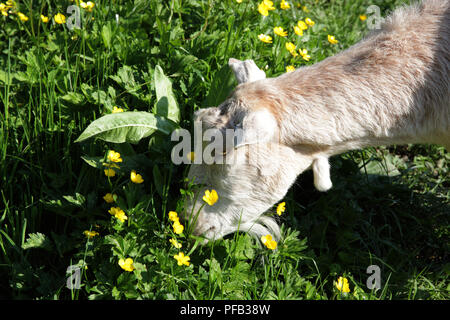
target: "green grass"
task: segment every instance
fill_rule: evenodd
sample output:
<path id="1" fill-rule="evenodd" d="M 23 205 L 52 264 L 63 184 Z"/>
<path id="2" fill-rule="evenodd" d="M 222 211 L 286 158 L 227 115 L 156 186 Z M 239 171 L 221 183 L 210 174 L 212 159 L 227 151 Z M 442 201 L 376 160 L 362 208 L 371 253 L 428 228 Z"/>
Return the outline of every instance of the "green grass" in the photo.
<path id="1" fill-rule="evenodd" d="M 81 10 L 82 29 L 70 31 L 67 26 L 40 22 L 40 14 L 52 16 L 65 10 L 73 2 L 18 1 L 16 8 L 30 18 L 22 23 L 13 12 L 7 17 L 0 16 L 0 122 L 0 298 L 25 299 L 405 299 L 449 299 L 448 260 L 450 197 L 449 153 L 439 146 L 405 146 L 370 148 L 332 158 L 333 190 L 321 194 L 313 188 L 311 172 L 303 173 L 286 196 L 286 211 L 280 218 L 284 235 L 276 251 L 270 251 L 248 235 L 238 233 L 202 247 L 186 234 L 175 235 L 167 216 L 170 210 L 182 212 L 184 197 L 191 191 L 185 185 L 186 167 L 172 165 L 170 161 L 171 146 L 166 135 L 158 132 L 136 144 L 116 144 L 94 139 L 73 143 L 92 121 L 112 112 L 114 106 L 130 111 L 158 113 L 155 68 L 158 64 L 171 80 L 181 116 L 179 127 L 191 128 L 192 112 L 218 99 L 210 89 L 220 88 L 228 58 L 252 59 L 271 76 L 281 75 L 289 64 L 298 67 L 315 63 L 352 45 L 368 33 L 367 25 L 358 18 L 372 4 L 378 5 L 383 15 L 405 1 L 300 1 L 309 8 L 307 14 L 292 2 L 292 10 L 274 10 L 263 20 L 257 10 L 257 2 L 173 0 L 164 2 L 137 0 L 133 1 L 97 1 L 92 12 Z M 144 176 L 144 184 L 132 184 L 125 169 L 109 180 L 97 166 L 110 148 L 121 153 L 124 168 L 136 170 Z M 309 52 L 311 61 L 291 57 L 284 47 L 286 40 L 273 35 L 272 27 L 279 24 L 289 31 L 288 39 Z M 129 219 L 122 223 L 108 213 L 110 206 L 102 198 L 108 191 L 117 194 L 116 202 L 126 213 Z M 376 264 L 381 268 L 381 290 L 366 288 L 367 266 Z M 67 268 L 71 265 L 81 266 L 81 286 L 80 290 L 66 288 Z M 292 31 L 292 25 L 308 16 L 316 22 L 298 38 Z M 351 293 L 341 294 L 333 284 L 341 276 L 348 278 Z M 191 265 L 179 267 L 173 256 L 180 251 L 190 255 Z M 120 268 L 118 260 L 127 257 L 133 258 L 135 270 L 129 273 Z M 264 32 L 274 38 L 273 44 L 263 44 L 256 36 Z M 173 236 L 184 245 L 179 251 L 169 241 Z M 87 240 L 84 230 L 98 231 L 99 235 Z M 339 43 L 332 46 L 327 40 L 327 34 L 335 35 Z"/>

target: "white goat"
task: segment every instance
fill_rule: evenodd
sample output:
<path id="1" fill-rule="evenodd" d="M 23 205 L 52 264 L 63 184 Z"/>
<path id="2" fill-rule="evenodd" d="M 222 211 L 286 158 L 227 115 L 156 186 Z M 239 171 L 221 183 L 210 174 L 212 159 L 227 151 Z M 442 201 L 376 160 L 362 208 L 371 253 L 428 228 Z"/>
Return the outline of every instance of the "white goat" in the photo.
<path id="1" fill-rule="evenodd" d="M 194 234 L 202 234 L 209 240 L 240 230 L 259 236 L 270 233 L 276 238 L 281 234 L 275 221 L 263 214 L 282 199 L 299 174 L 309 168 L 313 169 L 315 187 L 322 192 L 332 187 L 329 170 L 328 157 L 348 151 L 369 146 L 416 143 L 429 143 L 442 144 L 450 151 L 450 107 L 448 74 L 450 65 L 450 2 L 446 0 L 426 0 L 419 3 L 399 8 L 386 18 L 384 24 L 361 41 L 348 49 L 319 63 L 273 78 L 265 78 L 265 74 L 250 60 L 242 62 L 233 58 L 229 62 L 240 84 L 221 106 L 199 110 L 194 120 L 202 122 L 203 129 L 214 128 L 221 130 L 243 128 L 243 139 L 224 155 L 225 159 L 233 157 L 233 161 L 223 164 L 193 164 L 188 175 L 205 186 L 199 191 L 202 195 L 205 189 L 216 189 L 220 200 L 213 206 L 206 205 L 198 213 L 201 203 L 189 202 L 186 219 L 192 221 L 195 213 Z"/>

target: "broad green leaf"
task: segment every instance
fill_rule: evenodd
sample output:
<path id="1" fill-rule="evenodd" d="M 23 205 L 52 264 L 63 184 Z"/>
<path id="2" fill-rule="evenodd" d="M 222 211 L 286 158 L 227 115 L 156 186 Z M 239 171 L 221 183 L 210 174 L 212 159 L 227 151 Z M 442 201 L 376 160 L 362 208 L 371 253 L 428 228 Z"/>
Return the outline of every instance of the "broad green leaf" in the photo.
<path id="1" fill-rule="evenodd" d="M 101 33 L 102 37 L 105 47 L 109 49 L 111 46 L 112 33 L 110 25 L 104 25 Z"/>
<path id="2" fill-rule="evenodd" d="M 27 239 L 23 245 L 22 246 L 23 249 L 38 248 L 40 248 L 45 249 L 50 251 L 52 249 L 52 245 L 49 239 L 43 234 L 41 233 L 37 232 L 35 233 L 31 233 L 29 234 Z"/>
<path id="3" fill-rule="evenodd" d="M 205 101 L 204 106 L 207 107 L 217 106 L 225 100 L 237 84 L 235 77 L 231 69 L 227 64 L 220 69 L 216 73 L 212 81 L 210 89 Z"/>
<path id="4" fill-rule="evenodd" d="M 72 105 L 80 105 L 84 104 L 86 100 L 84 96 L 82 94 L 74 92 L 69 92 L 59 98 L 62 100 L 62 101 Z"/>
<path id="5" fill-rule="evenodd" d="M 162 68 L 158 65 L 155 69 L 154 76 L 155 87 L 157 99 L 156 110 L 156 114 L 167 118 L 177 123 L 180 121 L 180 114 L 179 107 L 174 94 L 172 90 L 172 84 L 169 78 L 164 75 Z"/>
<path id="6" fill-rule="evenodd" d="M 92 122 L 78 138 L 75 142 L 80 142 L 95 137 L 108 142 L 119 143 L 127 142 L 132 143 L 137 143 L 143 138 L 147 137 L 157 130 L 166 134 L 170 134 L 175 129 L 176 125 L 169 120 L 147 112 L 123 112 L 121 113 L 108 114 Z"/>

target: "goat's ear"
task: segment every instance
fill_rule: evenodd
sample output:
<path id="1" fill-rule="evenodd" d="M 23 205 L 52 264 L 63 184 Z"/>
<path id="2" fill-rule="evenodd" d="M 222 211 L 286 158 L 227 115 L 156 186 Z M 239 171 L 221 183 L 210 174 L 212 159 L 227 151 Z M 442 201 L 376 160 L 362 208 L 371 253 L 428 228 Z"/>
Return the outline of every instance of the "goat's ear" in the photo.
<path id="1" fill-rule="evenodd" d="M 260 80 L 266 78 L 266 75 L 264 71 L 258 68 L 253 60 L 248 60 L 242 61 L 234 58 L 230 58 L 228 62 L 230 67 L 234 73 L 238 84 Z"/>
<path id="2" fill-rule="evenodd" d="M 266 109 L 262 109 L 260 110 L 254 111 L 245 116 L 242 123 L 236 125 L 235 130 L 238 131 L 237 136 L 235 143 L 235 147 L 238 147 L 242 145 L 273 141 L 278 142 L 278 124 L 275 118 L 271 112 Z"/>
<path id="3" fill-rule="evenodd" d="M 330 167 L 329 163 L 328 158 L 323 156 L 319 156 L 313 160 L 312 166 L 314 178 L 314 184 L 317 190 L 322 192 L 327 191 L 332 187 L 332 182 L 330 176 Z"/>
<path id="4" fill-rule="evenodd" d="M 193 119 L 195 121 L 200 121 L 205 117 L 210 116 L 208 117 L 214 116 L 218 116 L 220 112 L 220 110 L 216 107 L 210 107 L 208 108 L 203 108 L 198 110 L 194 112 Z"/>

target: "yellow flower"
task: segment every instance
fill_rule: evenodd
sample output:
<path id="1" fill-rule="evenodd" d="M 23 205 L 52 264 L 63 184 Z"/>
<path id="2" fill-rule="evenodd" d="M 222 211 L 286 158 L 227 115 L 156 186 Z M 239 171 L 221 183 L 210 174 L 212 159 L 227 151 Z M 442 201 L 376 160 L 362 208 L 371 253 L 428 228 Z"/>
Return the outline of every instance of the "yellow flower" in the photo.
<path id="1" fill-rule="evenodd" d="M 288 65 L 290 66 L 286 66 L 286 72 L 291 72 L 295 71 L 295 67 L 292 65 Z"/>
<path id="2" fill-rule="evenodd" d="M 258 39 L 265 43 L 272 43 L 272 37 L 268 35 L 260 34 L 258 35 Z"/>
<path id="3" fill-rule="evenodd" d="M 128 218 L 123 210 L 119 207 L 111 207 L 111 208 L 108 212 L 112 215 L 113 215 L 119 220 L 123 223 L 124 221 L 128 219 Z"/>
<path id="4" fill-rule="evenodd" d="M 108 193 L 102 198 L 108 203 L 113 203 L 114 201 L 114 195 L 110 193 Z"/>
<path id="5" fill-rule="evenodd" d="M 277 246 L 277 242 L 273 240 L 271 235 L 269 234 L 270 235 L 262 236 L 261 239 L 262 242 L 268 249 L 275 250 Z"/>
<path id="6" fill-rule="evenodd" d="M 182 246 L 183 245 L 176 240 L 177 239 L 171 238 L 169 241 L 175 248 L 180 249 Z"/>
<path id="7" fill-rule="evenodd" d="M 285 204 L 287 203 L 283 202 L 280 202 L 282 203 L 278 204 L 276 211 L 276 212 L 280 217 L 282 213 L 285 212 Z"/>
<path id="8" fill-rule="evenodd" d="M 269 12 L 267 11 L 269 11 L 267 7 L 264 3 L 265 2 L 263 2 L 258 5 L 258 11 L 261 15 L 266 16 L 268 16 Z"/>
<path id="9" fill-rule="evenodd" d="M 80 4 L 80 6 L 84 9 L 85 9 L 89 12 L 91 12 L 93 9 L 95 5 L 94 3 L 90 1 L 86 2 L 81 1 Z"/>
<path id="10" fill-rule="evenodd" d="M 113 113 L 118 113 L 123 112 L 125 111 L 121 108 L 116 107 L 118 106 L 114 106 L 112 112 Z"/>
<path id="11" fill-rule="evenodd" d="M 306 5 L 302 7 L 302 10 L 307 13 L 309 12 L 309 10 Z"/>
<path id="12" fill-rule="evenodd" d="M 208 205 L 213 206 L 218 200 L 218 195 L 216 191 L 217 190 L 212 189 L 211 191 L 207 190 L 205 192 L 203 199 Z"/>
<path id="13" fill-rule="evenodd" d="M 297 34 L 299 36 L 303 36 L 303 31 L 299 26 L 295 26 L 293 27 L 294 29 L 295 34 Z"/>
<path id="14" fill-rule="evenodd" d="M 263 0 L 264 5 L 269 9 L 267 10 L 275 10 L 276 8 L 274 6 L 273 2 L 269 0 Z"/>
<path id="15" fill-rule="evenodd" d="M 192 151 L 187 154 L 187 159 L 191 162 L 193 162 L 195 159 L 195 152 Z"/>
<path id="16" fill-rule="evenodd" d="M 41 14 L 40 17 L 42 22 L 44 23 L 48 23 L 49 22 L 49 18 Z"/>
<path id="17" fill-rule="evenodd" d="M 144 182 L 144 180 L 140 174 L 137 174 L 135 170 L 132 170 L 130 176 L 131 181 L 134 183 L 139 184 Z"/>
<path id="18" fill-rule="evenodd" d="M 303 21 L 301 19 L 299 22 L 298 20 L 297 26 L 302 30 L 307 30 L 308 28 L 307 24 Z"/>
<path id="19" fill-rule="evenodd" d="M 4 16 L 8 16 L 8 14 L 7 10 L 0 10 L 1 14 Z"/>
<path id="20" fill-rule="evenodd" d="M 116 174 L 115 170 L 114 170 L 110 168 L 106 169 L 104 169 L 105 176 L 110 177 L 114 177 Z"/>
<path id="21" fill-rule="evenodd" d="M 290 4 L 284 0 L 282 0 L 280 4 L 280 8 L 284 10 L 288 9 L 290 8 Z"/>
<path id="22" fill-rule="evenodd" d="M 96 231 L 93 231 L 85 230 L 83 233 L 86 237 L 90 239 L 100 234 Z"/>
<path id="23" fill-rule="evenodd" d="M 131 272 L 134 270 L 135 270 L 135 268 L 133 264 L 133 259 L 129 258 L 125 259 L 120 258 L 118 263 L 121 268 L 126 271 Z"/>
<path id="24" fill-rule="evenodd" d="M 17 13 L 17 14 L 20 20 L 24 22 L 28 21 L 29 18 L 24 14 L 20 12 Z"/>
<path id="25" fill-rule="evenodd" d="M 303 49 L 299 49 L 299 52 L 302 57 L 305 61 L 309 61 L 310 59 L 310 55 L 308 55 L 308 51 L 305 49 L 301 50 Z"/>
<path id="26" fill-rule="evenodd" d="M 328 35 L 328 41 L 332 44 L 337 44 L 339 41 L 335 39 L 336 38 L 332 35 Z"/>
<path id="27" fill-rule="evenodd" d="M 179 234 L 183 233 L 184 229 L 184 226 L 181 224 L 180 224 L 179 220 L 176 220 L 173 225 L 173 229 L 174 233 Z"/>
<path id="28" fill-rule="evenodd" d="M 297 50 L 296 49 L 295 43 L 294 45 L 292 42 L 287 42 L 285 45 L 286 49 L 289 51 Z"/>
<path id="29" fill-rule="evenodd" d="M 361 21 L 365 21 L 367 18 L 368 17 L 364 14 L 363 14 L 359 16 L 359 18 Z"/>
<path id="30" fill-rule="evenodd" d="M 113 151 L 114 150 L 109 150 L 108 152 L 107 159 L 112 162 L 121 162 L 123 161 L 121 157 L 120 153 Z"/>
<path id="31" fill-rule="evenodd" d="M 344 293 L 346 293 L 350 292 L 349 284 L 348 280 L 344 277 L 339 277 L 337 282 L 335 282 L 335 285 L 338 290 Z"/>
<path id="32" fill-rule="evenodd" d="M 243 0 L 236 0 L 237 3 L 242 3 Z"/>
<path id="33" fill-rule="evenodd" d="M 284 31 L 283 27 L 274 27 L 274 33 L 282 37 L 286 37 L 287 36 L 287 32 L 285 31 Z"/>
<path id="34" fill-rule="evenodd" d="M 179 221 L 179 219 L 177 214 L 178 213 L 174 211 L 170 211 L 168 214 L 169 220 L 174 221 L 172 222 Z"/>
<path id="35" fill-rule="evenodd" d="M 174 255 L 174 257 L 177 261 L 179 266 L 184 265 L 189 266 L 190 264 L 190 258 L 189 256 L 185 256 L 183 252 L 178 253 L 180 254 Z"/>
<path id="36" fill-rule="evenodd" d="M 285 45 L 287 50 L 295 57 L 298 56 L 297 52 L 294 50 L 296 50 L 296 46 L 291 42 L 287 42 Z"/>
<path id="37" fill-rule="evenodd" d="M 66 22 L 66 18 L 63 14 L 59 13 L 54 16 L 54 21 L 58 24 L 65 24 Z"/>
<path id="38" fill-rule="evenodd" d="M 305 23 L 309 26 L 314 26 L 315 22 L 311 19 L 310 18 L 306 18 L 305 21 Z"/>

